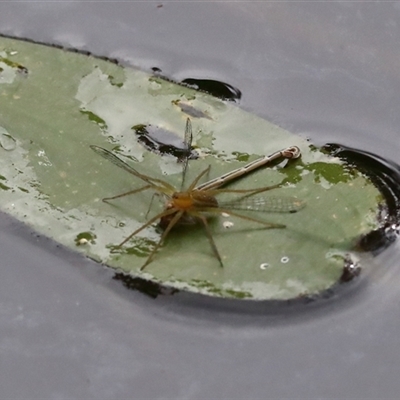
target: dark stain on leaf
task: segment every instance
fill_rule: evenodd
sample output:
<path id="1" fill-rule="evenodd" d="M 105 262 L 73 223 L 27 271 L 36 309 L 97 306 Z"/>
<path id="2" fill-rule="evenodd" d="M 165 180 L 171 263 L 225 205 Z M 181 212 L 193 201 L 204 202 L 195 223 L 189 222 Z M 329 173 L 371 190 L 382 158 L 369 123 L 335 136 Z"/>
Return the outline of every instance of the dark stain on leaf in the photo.
<path id="1" fill-rule="evenodd" d="M 10 67 L 19 70 L 17 71 L 23 74 L 28 74 L 28 69 L 22 65 L 16 62 L 12 61 L 7 58 L 3 57 L 0 56 L 0 62 L 2 62 Z"/>
<path id="2" fill-rule="evenodd" d="M 240 90 L 229 84 L 224 82 L 215 80 L 207 79 L 202 79 L 188 78 L 181 81 L 181 83 L 191 88 L 205 92 L 213 96 L 224 100 L 228 100 L 238 102 L 241 98 L 242 95 Z"/>
<path id="3" fill-rule="evenodd" d="M 149 150 L 161 155 L 166 154 L 172 155 L 179 160 L 184 159 L 187 155 L 188 151 L 190 152 L 189 159 L 195 159 L 199 157 L 193 149 L 185 149 L 182 138 L 175 133 L 159 127 L 157 126 L 140 124 L 132 127 L 132 129 L 137 136 L 139 142 Z"/>
<path id="4" fill-rule="evenodd" d="M 168 288 L 163 286 L 156 282 L 146 280 L 142 278 L 137 277 L 133 277 L 122 273 L 116 273 L 113 278 L 114 279 L 122 282 L 125 287 L 132 290 L 136 290 L 150 297 L 155 299 L 160 295 L 172 295 L 179 292 L 179 290 L 172 288 Z"/>
<path id="5" fill-rule="evenodd" d="M 0 189 L 5 190 L 9 190 L 12 188 L 10 187 L 9 187 L 0 182 Z"/>
<path id="6" fill-rule="evenodd" d="M 80 110 L 81 114 L 83 114 L 87 116 L 89 120 L 97 124 L 102 129 L 107 129 L 107 125 L 105 121 L 101 118 L 92 112 L 90 111 L 84 110 Z"/>

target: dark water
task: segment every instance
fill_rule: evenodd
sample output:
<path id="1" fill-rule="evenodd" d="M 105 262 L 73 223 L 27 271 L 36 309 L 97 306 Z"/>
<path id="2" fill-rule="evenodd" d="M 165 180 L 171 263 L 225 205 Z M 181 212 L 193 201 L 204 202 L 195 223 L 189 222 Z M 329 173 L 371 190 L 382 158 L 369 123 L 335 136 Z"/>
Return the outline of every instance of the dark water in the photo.
<path id="1" fill-rule="evenodd" d="M 109 271 L 62 248 L 6 217 L 0 218 L 0 248 L 2 256 L 0 287 L 0 397 L 7 398 L 155 398 L 305 398 L 310 399 L 397 398 L 400 388 L 397 375 L 400 367 L 400 321 L 398 317 L 400 279 L 399 246 L 395 239 L 396 221 L 388 219 L 389 235 L 377 235 L 372 242 L 380 251 L 368 258 L 374 272 L 345 286 L 340 293 L 310 304 L 281 307 L 264 314 L 237 313 L 231 309 L 214 309 L 213 301 L 199 306 L 183 295 L 176 301 L 173 296 L 154 299 L 124 288 Z M 372 168 L 378 164 L 376 175 L 391 197 L 391 218 L 398 214 L 399 112 L 400 77 L 398 73 L 400 29 L 398 25 L 400 9 L 397 3 L 251 3 L 161 2 L 157 3 L 87 2 L 59 2 L 0 3 L 0 33 L 84 50 L 148 70 L 156 67 L 172 79 L 223 82 L 241 91 L 235 100 L 240 106 L 320 145 L 339 143 L 341 152 L 353 151 Z"/>

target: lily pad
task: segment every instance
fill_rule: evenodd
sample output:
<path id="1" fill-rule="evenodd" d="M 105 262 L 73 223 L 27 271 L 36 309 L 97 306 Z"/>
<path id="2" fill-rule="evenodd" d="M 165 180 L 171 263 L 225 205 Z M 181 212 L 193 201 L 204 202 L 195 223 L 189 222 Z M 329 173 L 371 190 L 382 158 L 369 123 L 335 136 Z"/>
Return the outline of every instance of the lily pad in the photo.
<path id="1" fill-rule="evenodd" d="M 0 189 L 1 209 L 55 240 L 121 272 L 164 285 L 214 296 L 247 299 L 287 299 L 318 294 L 339 282 L 346 262 L 356 263 L 357 256 L 353 251 L 357 238 L 380 226 L 377 217 L 381 195 L 368 178 L 355 169 L 313 147 L 305 140 L 235 106 L 209 95 L 130 67 L 123 67 L 111 61 L 48 46 L 0 37 L 0 158 L 1 172 Z M 164 207 L 148 190 L 105 203 L 100 200 L 141 186 L 142 182 L 93 152 L 89 146 L 96 145 L 108 149 L 140 172 L 167 181 L 179 190 L 183 167 L 173 155 L 152 150 L 137 137 L 137 127 L 156 127 L 175 136 L 179 149 L 188 115 L 192 121 L 194 137 L 193 142 L 198 157 L 191 157 L 186 179 L 189 184 L 202 170 L 211 165 L 210 179 L 262 156 L 290 146 L 298 146 L 302 152 L 301 159 L 263 168 L 231 184 L 228 188 L 247 189 L 284 183 L 282 187 L 266 193 L 271 196 L 297 198 L 307 205 L 296 213 L 241 212 L 249 216 L 276 224 L 286 224 L 286 229 L 264 229 L 262 225 L 247 220 L 221 216 L 209 220 L 213 237 L 224 264 L 221 268 L 200 225 L 182 226 L 169 234 L 165 243 L 145 270 L 140 269 L 163 231 L 153 225 L 134 237 L 118 252 L 115 247 L 140 226 Z"/>

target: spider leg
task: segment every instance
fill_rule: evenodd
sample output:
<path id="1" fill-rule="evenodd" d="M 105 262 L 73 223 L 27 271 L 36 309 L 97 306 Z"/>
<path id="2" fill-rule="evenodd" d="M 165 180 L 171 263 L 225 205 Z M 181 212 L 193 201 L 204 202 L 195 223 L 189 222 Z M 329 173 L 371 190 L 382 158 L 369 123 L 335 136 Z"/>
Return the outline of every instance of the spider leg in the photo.
<path id="1" fill-rule="evenodd" d="M 206 174 L 208 174 L 211 168 L 211 165 L 208 166 L 208 167 L 199 174 L 191 184 L 187 190 L 187 192 L 188 192 L 192 191 L 201 178 Z"/>
<path id="2" fill-rule="evenodd" d="M 145 190 L 152 188 L 154 189 L 154 186 L 152 185 L 146 185 L 146 186 L 123 193 L 112 197 L 103 198 L 102 200 L 103 202 L 107 202 L 110 200 L 112 200 L 123 197 L 133 194 L 138 193 Z"/>
<path id="3" fill-rule="evenodd" d="M 158 192 L 156 192 L 152 195 L 148 209 L 145 216 L 146 220 L 148 217 L 148 215 L 152 207 L 154 199 L 157 196 L 161 196 L 162 194 Z"/>
<path id="4" fill-rule="evenodd" d="M 173 209 L 169 209 L 158 214 L 152 218 L 143 225 L 136 230 L 126 238 L 117 246 L 115 247 L 121 247 L 127 242 L 134 236 L 153 223 L 160 218 L 174 213 L 177 211 Z"/>
<path id="5" fill-rule="evenodd" d="M 197 213 L 191 212 L 191 214 L 199 218 L 203 225 L 205 229 L 206 234 L 210 244 L 213 252 L 215 256 L 218 260 L 221 267 L 223 267 L 223 263 L 220 255 L 214 240 L 212 236 L 212 233 L 210 228 L 207 222 L 207 220 L 205 216 L 199 213 Z"/>
<path id="6" fill-rule="evenodd" d="M 176 215 L 174 215 L 174 216 L 163 233 L 160 239 L 148 257 L 145 263 L 141 266 L 140 270 L 142 271 L 152 260 L 158 249 L 161 245 L 170 231 L 183 215 L 185 211 L 178 211 L 177 213 L 175 208 L 170 210 L 170 212 L 164 212 L 162 216 L 168 215 L 176 212 Z M 156 216 L 160 218 L 160 215 Z"/>

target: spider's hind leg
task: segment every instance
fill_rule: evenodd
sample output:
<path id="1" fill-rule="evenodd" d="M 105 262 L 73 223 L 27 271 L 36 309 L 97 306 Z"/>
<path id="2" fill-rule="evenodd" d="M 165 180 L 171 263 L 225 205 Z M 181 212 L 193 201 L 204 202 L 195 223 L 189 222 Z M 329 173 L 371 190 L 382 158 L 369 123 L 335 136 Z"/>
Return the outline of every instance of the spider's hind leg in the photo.
<path id="1" fill-rule="evenodd" d="M 112 200 L 123 197 L 143 191 L 154 187 L 151 185 L 146 185 L 146 186 L 126 192 L 123 193 L 112 197 L 103 198 L 102 201 L 107 203 L 110 200 Z"/>

